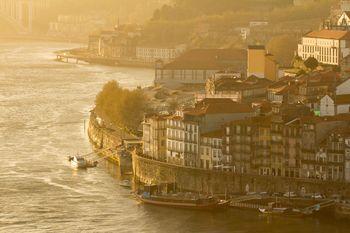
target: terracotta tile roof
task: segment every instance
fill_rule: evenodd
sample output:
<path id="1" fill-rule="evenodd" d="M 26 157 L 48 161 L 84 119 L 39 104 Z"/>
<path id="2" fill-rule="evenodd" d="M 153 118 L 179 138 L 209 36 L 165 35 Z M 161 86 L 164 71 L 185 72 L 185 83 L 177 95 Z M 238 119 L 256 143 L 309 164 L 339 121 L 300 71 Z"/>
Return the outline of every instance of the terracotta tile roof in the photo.
<path id="1" fill-rule="evenodd" d="M 201 134 L 202 137 L 213 138 L 220 138 L 220 139 L 222 138 L 224 134 L 223 130 L 215 130 L 217 131 L 213 131 Z"/>
<path id="2" fill-rule="evenodd" d="M 182 121 L 183 119 L 183 117 L 176 115 L 173 115 L 166 117 L 166 119 L 173 120 Z"/>
<path id="3" fill-rule="evenodd" d="M 198 116 L 210 114 L 225 114 L 244 113 L 250 113 L 254 112 L 253 108 L 250 105 L 246 104 L 238 103 L 234 102 L 230 99 L 205 99 L 197 103 L 195 107 L 184 112 L 187 115 L 194 116 Z"/>
<path id="4" fill-rule="evenodd" d="M 350 127 L 340 127 L 342 128 L 337 128 L 332 131 L 331 133 L 334 134 L 338 134 L 344 136 L 350 136 Z"/>
<path id="5" fill-rule="evenodd" d="M 316 38 L 330 39 L 341 40 L 350 40 L 350 33 L 349 31 L 335 30 L 328 30 L 324 29 L 319 31 L 314 31 L 310 32 L 303 37 Z"/>
<path id="6" fill-rule="evenodd" d="M 265 50 L 265 46 L 263 45 L 250 45 L 249 44 L 248 49 L 261 50 Z"/>
<path id="7" fill-rule="evenodd" d="M 271 124 L 271 116 L 255 116 L 257 117 L 252 117 L 244 119 L 239 120 L 235 120 L 228 123 L 225 125 L 247 125 L 251 126 L 255 125 L 260 126 L 270 126 Z"/>
<path id="8" fill-rule="evenodd" d="M 270 84 L 271 85 L 272 81 L 264 78 L 260 78 L 253 76 L 251 76 L 246 79 L 245 80 L 237 78 L 227 77 L 218 78 L 218 79 L 214 81 L 215 85 L 215 91 L 240 91 L 263 88 L 267 88 Z"/>
<path id="9" fill-rule="evenodd" d="M 341 105 L 350 104 L 350 94 L 346 94 L 348 95 L 337 95 L 336 98 L 336 103 L 337 105 Z"/>
<path id="10" fill-rule="evenodd" d="M 246 63 L 247 55 L 246 50 L 240 49 L 195 49 L 186 52 L 172 62 L 164 65 L 163 69 L 168 69 L 173 70 L 177 69 L 190 70 L 222 70 L 232 68 L 243 68 L 242 64 Z"/>
<path id="11" fill-rule="evenodd" d="M 301 117 L 301 122 L 306 123 L 313 123 L 324 122 L 341 121 L 349 121 L 350 123 L 350 114 L 338 114 L 340 115 L 332 116 L 326 116 L 322 117 L 316 116 L 305 116 Z"/>

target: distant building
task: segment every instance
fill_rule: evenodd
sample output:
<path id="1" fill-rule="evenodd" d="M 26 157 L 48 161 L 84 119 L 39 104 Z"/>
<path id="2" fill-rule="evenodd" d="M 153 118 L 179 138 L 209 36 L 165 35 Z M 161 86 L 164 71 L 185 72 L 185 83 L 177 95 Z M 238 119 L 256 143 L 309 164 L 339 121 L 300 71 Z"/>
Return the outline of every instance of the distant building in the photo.
<path id="1" fill-rule="evenodd" d="M 90 34 L 88 40 L 88 48 L 89 52 L 93 54 L 97 54 L 99 53 L 100 45 L 100 35 L 98 34 Z"/>
<path id="2" fill-rule="evenodd" d="M 270 80 L 275 81 L 278 79 L 279 74 L 279 66 L 273 55 L 267 53 L 265 47 L 266 46 L 255 45 L 253 46 L 248 46 L 248 52 L 247 71 L 247 75 L 248 77 L 253 75 L 260 78 L 265 78 Z"/>
<path id="3" fill-rule="evenodd" d="M 124 32 L 117 29 L 113 30 L 106 30 L 100 31 L 98 39 L 98 50 L 96 55 L 98 56 L 112 58 L 135 58 L 136 54 L 136 47 L 137 39 L 136 35 L 125 32 Z M 89 39 L 89 47 L 95 48 L 97 38 L 93 35 Z"/>
<path id="4" fill-rule="evenodd" d="M 233 70 L 236 72 L 245 74 L 246 70 L 246 50 L 230 49 L 195 49 L 193 50 L 189 50 L 173 61 L 167 64 L 160 62 L 156 65 L 155 84 L 158 85 L 164 85 L 175 86 L 193 84 L 205 84 L 208 78 L 212 77 L 217 72 L 223 70 Z"/>
<path id="5" fill-rule="evenodd" d="M 267 87 L 273 83 L 269 80 L 263 78 L 259 78 L 255 76 L 251 76 L 247 78 L 240 78 L 238 74 L 224 71 L 225 72 L 219 72 L 215 74 L 207 80 L 206 87 L 206 94 L 197 94 L 196 97 L 197 101 L 207 98 L 227 98 L 237 102 L 247 101 L 256 98 L 265 98 L 267 91 Z"/>
<path id="6" fill-rule="evenodd" d="M 315 2 L 315 0 L 293 0 L 294 7 L 295 6 L 301 6 L 309 4 Z"/>
<path id="7" fill-rule="evenodd" d="M 47 34 L 50 36 L 71 39 L 85 39 L 91 32 L 102 29 L 101 28 L 109 26 L 111 20 L 106 17 L 95 15 L 59 15 L 56 21 L 49 22 L 49 29 Z"/>
<path id="8" fill-rule="evenodd" d="M 324 29 L 319 31 L 313 31 L 303 36 L 301 42 L 298 46 L 298 55 L 304 60 L 310 57 L 316 58 L 320 63 L 330 65 L 340 65 L 342 59 L 350 54 L 350 45 L 349 47 L 350 39 L 350 31 L 334 30 L 328 30 Z"/>
<path id="9" fill-rule="evenodd" d="M 154 62 L 158 60 L 160 60 L 163 62 L 167 63 L 172 61 L 176 58 L 178 57 L 186 51 L 186 45 L 177 45 L 179 46 L 169 47 L 154 47 L 150 46 L 148 47 L 140 46 L 136 47 L 136 58 L 142 61 L 149 62 Z"/>

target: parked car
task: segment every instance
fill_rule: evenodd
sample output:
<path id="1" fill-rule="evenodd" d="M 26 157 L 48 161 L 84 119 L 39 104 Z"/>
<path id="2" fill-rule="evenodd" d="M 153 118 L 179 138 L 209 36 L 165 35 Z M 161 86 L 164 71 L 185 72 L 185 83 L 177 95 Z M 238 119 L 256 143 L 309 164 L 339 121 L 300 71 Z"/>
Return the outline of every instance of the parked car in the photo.
<path id="1" fill-rule="evenodd" d="M 286 193 L 282 196 L 289 198 L 294 198 L 298 196 L 294 193 L 296 192 L 288 192 Z"/>

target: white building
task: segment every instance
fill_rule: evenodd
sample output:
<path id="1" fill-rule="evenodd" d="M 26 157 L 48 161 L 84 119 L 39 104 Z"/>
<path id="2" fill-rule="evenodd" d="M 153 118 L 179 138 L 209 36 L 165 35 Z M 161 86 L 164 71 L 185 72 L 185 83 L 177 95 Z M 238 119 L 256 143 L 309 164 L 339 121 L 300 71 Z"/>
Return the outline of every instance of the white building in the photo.
<path id="1" fill-rule="evenodd" d="M 320 104 L 320 115 L 323 116 L 333 116 L 338 114 L 349 113 L 350 113 L 350 95 L 337 95 L 336 97 L 332 98 L 330 96 L 326 95 L 321 99 Z"/>
<path id="2" fill-rule="evenodd" d="M 162 60 L 164 62 L 169 62 L 173 60 L 178 57 L 186 51 L 186 45 L 179 45 L 171 48 L 161 47 L 136 47 L 136 58 L 143 61 L 148 62 L 154 62 L 158 60 Z"/>
<path id="3" fill-rule="evenodd" d="M 339 18 L 337 22 L 337 26 L 350 26 L 350 16 L 349 18 L 350 12 L 343 12 L 341 16 Z"/>
<path id="4" fill-rule="evenodd" d="M 223 157 L 222 152 L 222 140 L 223 132 L 222 130 L 218 130 L 216 131 L 209 132 L 201 135 L 200 154 L 200 167 L 204 169 L 213 169 L 213 168 L 217 169 L 223 166 L 223 162 L 222 161 Z"/>
<path id="5" fill-rule="evenodd" d="M 341 60 L 350 54 L 350 31 L 332 30 L 328 30 L 324 29 L 319 31 L 313 31 L 303 36 L 302 39 L 301 44 L 298 45 L 298 55 L 304 60 L 310 57 L 314 57 L 321 63 L 331 65 L 340 65 Z"/>
<path id="6" fill-rule="evenodd" d="M 323 116 L 333 116 L 339 114 L 345 113 L 349 113 L 350 111 L 350 78 L 348 78 L 339 83 L 336 87 L 335 93 L 335 97 L 331 97 L 330 95 L 325 95 L 320 101 L 320 115 Z"/>
<path id="7" fill-rule="evenodd" d="M 199 138 L 198 134 L 199 130 L 198 123 L 195 122 L 185 121 L 182 116 L 175 115 L 168 118 L 167 121 L 167 152 L 166 154 L 168 163 L 184 166 L 196 167 L 198 158 L 199 146 Z"/>

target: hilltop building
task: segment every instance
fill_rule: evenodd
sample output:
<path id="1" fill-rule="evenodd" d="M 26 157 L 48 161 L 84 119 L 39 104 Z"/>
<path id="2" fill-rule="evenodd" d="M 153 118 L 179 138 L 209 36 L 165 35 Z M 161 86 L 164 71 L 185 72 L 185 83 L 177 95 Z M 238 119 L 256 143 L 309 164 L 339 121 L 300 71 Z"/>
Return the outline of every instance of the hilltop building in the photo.
<path id="1" fill-rule="evenodd" d="M 322 64 L 338 66 L 340 65 L 342 60 L 350 54 L 350 31 L 336 30 L 331 30 L 323 29 L 319 31 L 314 31 L 310 32 L 303 36 L 301 42 L 298 46 L 298 55 L 304 60 L 310 57 L 314 57 Z"/>

